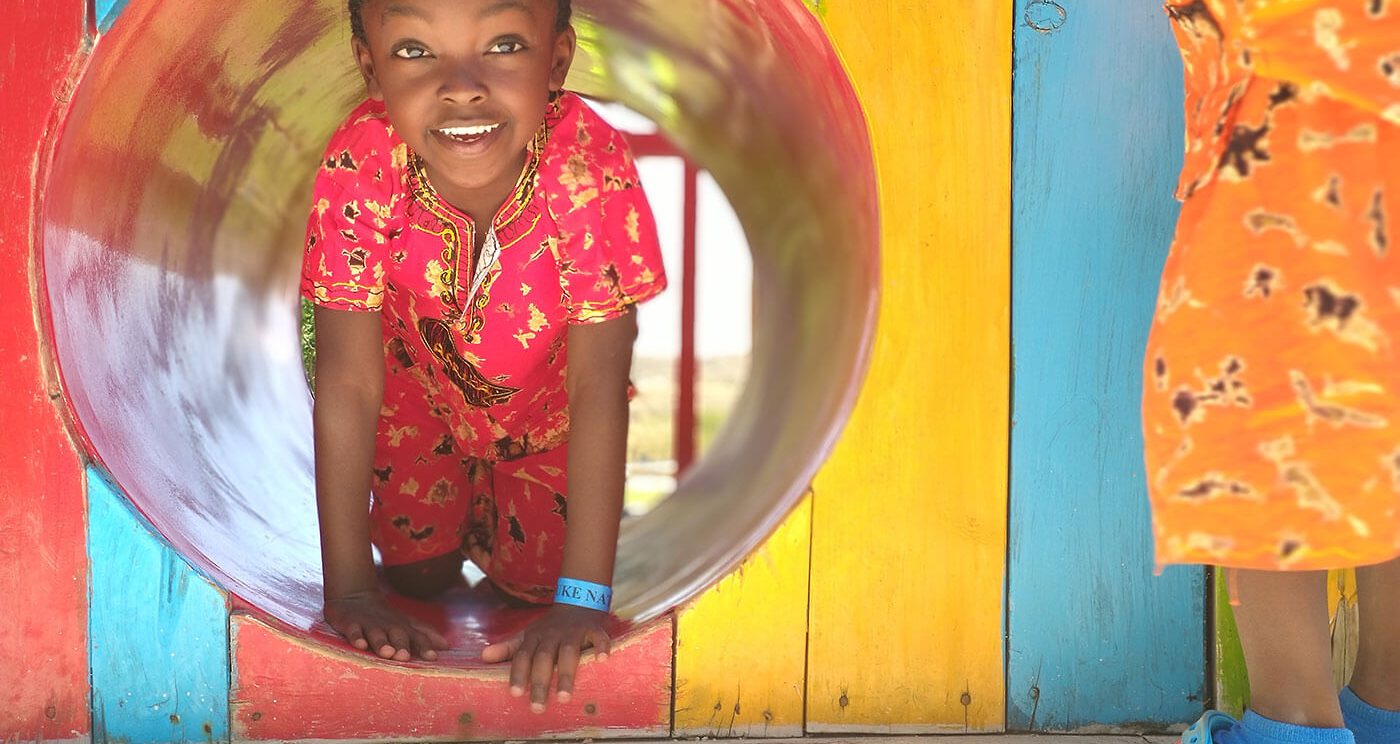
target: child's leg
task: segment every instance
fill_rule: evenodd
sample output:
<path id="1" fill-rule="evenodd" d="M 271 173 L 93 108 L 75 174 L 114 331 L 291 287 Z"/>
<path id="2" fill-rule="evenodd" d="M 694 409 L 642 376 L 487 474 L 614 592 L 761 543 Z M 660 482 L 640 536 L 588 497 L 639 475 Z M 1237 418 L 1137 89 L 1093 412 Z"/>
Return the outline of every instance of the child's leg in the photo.
<path id="1" fill-rule="evenodd" d="M 1359 697 L 1370 705 L 1395 711 L 1400 709 L 1400 558 L 1383 564 L 1357 569 L 1360 632 L 1357 664 L 1349 686 Z"/>
<path id="2" fill-rule="evenodd" d="M 379 549 L 384 564 L 383 576 L 396 592 L 417 599 L 431 599 L 462 581 L 464 557 L 462 549 L 472 500 L 484 480 L 477 460 L 463 457 L 446 424 L 418 406 L 410 405 L 404 401 L 421 400 L 422 392 L 396 385 L 385 398 L 392 403 L 381 416 L 374 469 L 371 540 Z"/>
<path id="3" fill-rule="evenodd" d="M 402 499 L 398 520 L 420 518 L 424 525 L 431 525 L 433 533 L 427 537 L 409 530 L 409 536 L 423 539 L 416 546 L 406 549 L 402 533 L 390 539 L 378 538 L 376 542 L 385 558 L 384 577 L 397 592 L 415 599 L 430 600 L 463 581 L 462 569 L 472 545 L 484 539 L 489 542 L 491 535 L 481 535 L 476 513 L 484 505 L 489 509 L 493 504 L 490 463 L 473 458 L 460 458 L 448 435 L 442 434 L 433 450 L 434 455 L 416 459 L 411 465 L 401 466 L 410 476 L 405 482 L 413 499 L 407 502 Z M 390 549 L 398 551 L 413 550 L 448 553 L 399 564 L 391 560 Z M 424 483 L 435 485 L 426 487 L 438 495 L 419 496 Z M 385 502 L 381 501 L 376 508 L 383 511 Z"/>
<path id="4" fill-rule="evenodd" d="M 384 577 L 397 593 L 419 600 L 430 600 L 463 581 L 463 572 L 464 556 L 459 551 L 432 558 L 407 564 L 384 566 Z"/>
<path id="5" fill-rule="evenodd" d="M 1388 563 L 1357 569 L 1360 616 L 1360 633 L 1357 663 L 1348 689 L 1342 692 L 1341 703 L 1346 724 L 1354 732 L 1357 744 L 1391 744 L 1400 741 L 1400 560 L 1393 560 Z"/>
<path id="6" fill-rule="evenodd" d="M 490 540 L 467 540 L 467 554 L 481 568 L 500 591 L 530 604 L 547 604 L 552 601 L 562 562 L 567 516 L 565 471 L 567 459 L 567 446 L 517 460 L 493 463 L 490 477 L 493 500 L 488 509 L 476 508 L 472 518 L 472 535 L 490 521 Z"/>
<path id="7" fill-rule="evenodd" d="M 1335 728 L 1344 725 L 1333 678 L 1329 620 L 1326 601 L 1326 573 L 1237 570 L 1234 579 L 1238 602 L 1234 609 L 1246 661 L 1251 689 L 1251 710 L 1274 721 L 1310 727 Z"/>

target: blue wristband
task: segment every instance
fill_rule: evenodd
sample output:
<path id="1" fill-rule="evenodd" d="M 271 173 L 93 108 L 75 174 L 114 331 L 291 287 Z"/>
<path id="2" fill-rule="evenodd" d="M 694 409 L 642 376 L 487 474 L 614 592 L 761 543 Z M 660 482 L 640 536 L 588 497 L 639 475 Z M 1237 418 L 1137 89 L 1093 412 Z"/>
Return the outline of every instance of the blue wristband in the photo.
<path id="1" fill-rule="evenodd" d="M 560 577 L 557 583 L 554 603 L 582 607 L 606 613 L 610 611 L 612 592 L 610 587 L 596 583 Z"/>

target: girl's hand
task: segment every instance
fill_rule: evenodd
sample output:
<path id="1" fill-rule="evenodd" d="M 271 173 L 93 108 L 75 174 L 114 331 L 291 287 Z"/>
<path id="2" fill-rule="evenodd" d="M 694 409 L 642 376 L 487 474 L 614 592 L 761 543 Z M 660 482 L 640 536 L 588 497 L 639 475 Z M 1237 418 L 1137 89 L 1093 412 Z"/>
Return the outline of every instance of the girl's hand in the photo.
<path id="1" fill-rule="evenodd" d="M 436 661 L 439 651 L 450 647 L 445 638 L 434 629 L 390 606 L 379 592 L 366 592 L 345 597 L 325 600 L 324 614 L 328 623 L 357 649 L 372 652 L 385 659 L 405 662 L 415 658 L 426 661 Z"/>
<path id="2" fill-rule="evenodd" d="M 606 658 L 610 649 L 611 640 L 603 626 L 609 615 L 595 610 L 564 605 L 555 605 L 524 631 L 507 642 L 489 645 L 483 652 L 482 659 L 489 663 L 511 662 L 510 693 L 518 698 L 529 690 L 532 710 L 537 713 L 544 713 L 550 683 L 557 665 L 558 672 L 557 700 L 566 704 L 572 697 L 575 676 L 583 650 L 592 647 L 598 660 Z"/>

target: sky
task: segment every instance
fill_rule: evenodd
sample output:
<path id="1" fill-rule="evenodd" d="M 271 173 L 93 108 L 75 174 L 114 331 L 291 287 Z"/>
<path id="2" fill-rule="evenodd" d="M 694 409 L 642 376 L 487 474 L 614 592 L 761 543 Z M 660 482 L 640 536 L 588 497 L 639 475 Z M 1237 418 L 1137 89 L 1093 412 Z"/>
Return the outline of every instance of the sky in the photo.
<path id="1" fill-rule="evenodd" d="M 751 315 L 752 263 L 745 235 L 724 193 L 707 173 L 702 173 L 698 200 L 699 214 L 697 237 L 697 356 L 704 358 L 748 355 L 751 345 Z M 680 331 L 682 234 L 684 166 L 678 158 L 641 158 L 637 166 L 658 224 L 665 266 L 671 287 L 662 295 L 642 305 L 639 314 L 640 334 L 633 353 L 640 357 L 670 357 L 679 355 Z M 654 123 L 616 104 L 594 105 L 608 122 L 625 131 L 655 132 Z"/>

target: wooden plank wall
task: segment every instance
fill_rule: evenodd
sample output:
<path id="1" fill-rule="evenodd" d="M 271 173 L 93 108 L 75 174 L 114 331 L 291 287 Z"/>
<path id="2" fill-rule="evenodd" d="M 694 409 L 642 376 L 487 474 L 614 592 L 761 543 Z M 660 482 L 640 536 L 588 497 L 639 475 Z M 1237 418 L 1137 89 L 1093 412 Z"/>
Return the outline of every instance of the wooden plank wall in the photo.
<path id="1" fill-rule="evenodd" d="M 801 737 L 805 727 L 808 592 L 811 526 L 811 496 L 807 497 L 765 545 L 748 558 L 739 569 L 678 614 L 675 657 L 674 736 L 743 737 Z"/>
<path id="2" fill-rule="evenodd" d="M 232 619 L 234 666 L 231 706 L 234 742 L 339 741 L 394 742 L 429 741 L 520 741 L 537 739 L 664 738 L 670 733 L 673 626 L 668 620 L 654 622 L 617 643 L 606 660 L 585 659 L 571 703 L 552 702 L 547 715 L 533 714 L 525 700 L 509 695 L 506 667 L 458 668 L 417 663 L 389 663 L 273 627 L 259 618 L 239 612 Z"/>
<path id="3" fill-rule="evenodd" d="M 90 651 L 92 682 L 93 742 L 132 743 L 173 741 L 225 741 L 229 734 L 229 665 L 228 598 L 194 570 L 139 517 L 128 500 L 95 469 L 88 470 L 89 533 L 88 548 L 91 559 Z"/>
<path id="4" fill-rule="evenodd" d="M 1004 699 L 1002 615 L 1005 556 L 1009 347 L 1010 3 L 959 0 L 822 0 L 823 18 L 868 112 L 881 176 L 883 233 L 881 314 L 868 379 L 842 440 L 814 484 L 808 695 L 808 732 L 998 731 L 1003 727 Z"/>
<path id="5" fill-rule="evenodd" d="M 1178 206 L 1171 195 L 1182 155 L 1182 67 L 1160 0 L 1018 1 L 1015 31 L 1014 270 L 1014 407 L 1011 480 L 1008 695 L 1008 726 L 1014 730 L 1067 731 L 1101 728 L 1158 730 L 1196 718 L 1205 704 L 1203 571 L 1176 567 L 1154 578 L 1149 511 L 1145 493 L 1140 416 L 1141 367 L 1160 271 L 1172 237 Z"/>
<path id="6" fill-rule="evenodd" d="M 86 630 L 87 585 L 81 465 L 53 400 L 59 396 L 56 378 L 45 373 L 48 354 L 41 340 L 40 287 L 31 250 L 31 228 L 37 207 L 34 185 L 47 162 L 43 144 L 53 123 L 53 103 L 66 100 L 72 79 L 84 60 L 84 10 L 81 2 L 45 0 L 7 0 L 0 17 L 0 73 L 5 101 L 0 119 L 0 279 L 11 295 L 0 307 L 0 414 L 5 440 L 0 450 L 0 592 L 6 611 L 6 630 L 0 633 L 0 741 L 52 741 L 85 740 L 90 732 Z"/>
<path id="7" fill-rule="evenodd" d="M 845 436 L 803 506 L 744 568 L 678 617 L 674 730 L 679 734 L 770 736 L 828 732 L 996 731 L 1004 727 L 1067 731 L 1093 725 L 1159 727 L 1193 718 L 1205 696 L 1202 573 L 1180 569 L 1152 578 L 1136 412 L 1140 359 L 1157 276 L 1176 212 L 1169 193 L 1180 151 L 1180 69 L 1158 0 L 1023 0 L 980 4 L 959 0 L 822 0 L 815 4 L 847 64 L 871 118 L 881 173 L 885 239 L 883 308 L 870 377 Z M 81 469 L 49 400 L 32 308 L 14 302 L 0 333 L 8 383 L 25 394 L 0 396 L 3 417 L 37 423 L 33 446 L 0 449 L 0 545 L 44 545 L 43 551 L 14 550 L 0 571 L 0 588 L 22 608 L 23 643 L 0 639 L 0 739 L 221 740 L 229 734 L 227 600 L 168 550 L 103 480 L 92 478 L 92 700 L 102 725 L 90 730 Z M 0 75 L 30 98 L 58 96 L 82 41 L 83 3 L 21 0 L 0 40 L 42 56 L 0 58 Z M 0 180 L 7 218 L 0 223 L 0 268 L 27 284 L 33 153 L 49 122 L 46 107 L 10 112 L 0 142 Z M 257 715 L 290 681 L 274 673 L 239 696 L 240 736 L 269 736 L 274 716 Z M 245 640 L 267 637 L 267 652 L 299 650 L 313 666 L 326 660 L 248 619 Z M 1015 455 L 1008 454 L 1012 284 L 1015 288 Z M 1014 29 L 1017 80 L 1013 224 L 1011 44 Z M 648 672 L 649 705 L 665 704 L 665 678 Z M 98 21 L 108 26 L 124 2 L 97 0 Z M 633 733 L 665 733 L 664 710 L 652 722 Z M 653 653 L 642 666 L 655 672 L 667 662 Z"/>

